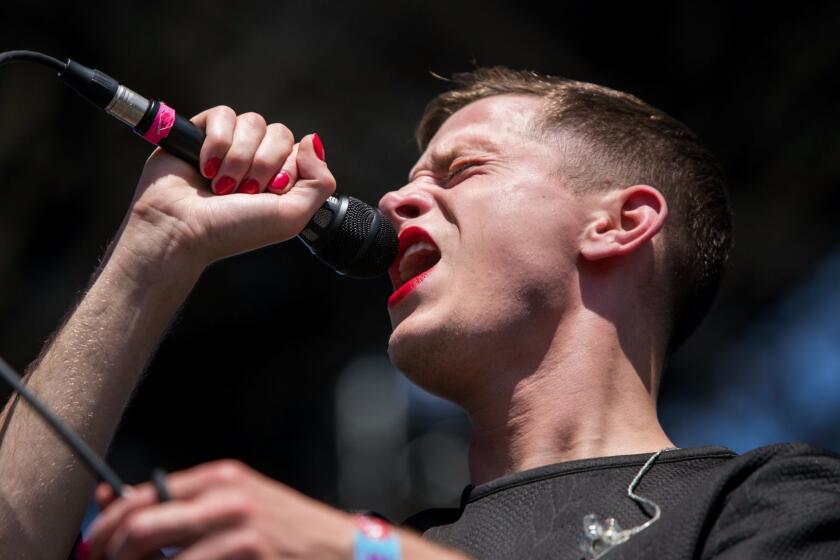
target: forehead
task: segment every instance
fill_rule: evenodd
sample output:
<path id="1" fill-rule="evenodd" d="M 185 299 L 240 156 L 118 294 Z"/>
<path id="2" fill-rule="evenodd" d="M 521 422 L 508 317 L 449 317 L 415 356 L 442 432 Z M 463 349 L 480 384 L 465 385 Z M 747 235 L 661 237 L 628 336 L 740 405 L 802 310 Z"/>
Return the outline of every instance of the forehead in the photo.
<path id="1" fill-rule="evenodd" d="M 463 151 L 479 151 L 495 153 L 504 152 L 522 144 L 523 138 L 528 138 L 533 135 L 534 122 L 541 102 L 535 96 L 520 95 L 501 95 L 481 99 L 463 107 L 447 119 L 433 137 L 412 171 L 420 167 L 434 167 L 438 163 L 449 161 Z"/>

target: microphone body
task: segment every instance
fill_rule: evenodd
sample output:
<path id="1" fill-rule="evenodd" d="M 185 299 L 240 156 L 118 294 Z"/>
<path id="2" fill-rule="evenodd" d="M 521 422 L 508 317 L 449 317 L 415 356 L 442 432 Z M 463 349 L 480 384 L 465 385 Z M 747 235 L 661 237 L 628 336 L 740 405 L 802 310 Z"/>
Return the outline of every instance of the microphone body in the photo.
<path id="1" fill-rule="evenodd" d="M 353 197 L 335 194 L 329 197 L 298 236 L 307 248 L 323 262 L 341 274 L 356 278 L 372 278 L 385 273 L 396 258 L 398 247 L 397 235 L 393 225 L 376 209 Z M 68 60 L 66 68 L 59 73 L 59 77 L 82 96 L 131 128 L 146 140 L 199 169 L 199 154 L 206 135 L 203 131 L 163 102 L 149 99 L 128 88 L 102 72 Z"/>

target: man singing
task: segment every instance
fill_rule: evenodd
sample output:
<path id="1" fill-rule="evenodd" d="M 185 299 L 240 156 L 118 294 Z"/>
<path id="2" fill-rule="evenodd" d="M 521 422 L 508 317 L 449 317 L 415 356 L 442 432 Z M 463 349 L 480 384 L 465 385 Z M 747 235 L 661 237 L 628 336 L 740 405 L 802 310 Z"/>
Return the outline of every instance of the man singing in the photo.
<path id="1" fill-rule="evenodd" d="M 800 444 L 771 445 L 740 456 L 720 446 L 678 449 L 659 424 L 655 402 L 665 360 L 697 326 L 714 299 L 731 243 L 731 219 L 723 175 L 715 158 L 686 126 L 633 96 L 593 84 L 494 67 L 456 76 L 455 88 L 431 101 L 416 132 L 421 155 L 402 188 L 385 194 L 378 205 L 399 231 L 400 253 L 390 273 L 395 289 L 387 304 L 393 327 L 388 355 L 417 384 L 464 407 L 473 422 L 469 459 L 471 479 L 458 508 L 420 512 L 399 526 L 329 508 L 234 461 L 216 462 L 169 475 L 165 484 L 173 500 L 162 504 L 152 484 L 140 484 L 119 500 L 103 485 L 95 493 L 103 510 L 79 551 L 88 558 L 142 559 L 165 547 L 178 547 L 178 559 L 281 558 L 309 559 L 616 558 L 840 558 L 840 457 Z M 335 187 L 320 137 L 308 134 L 296 144 L 290 130 L 256 115 L 216 106 L 192 119 L 208 133 L 201 152 L 202 175 L 159 149 L 147 161 L 129 212 L 92 286 L 28 373 L 28 385 L 103 454 L 142 370 L 171 319 L 203 271 L 212 261 L 296 236 Z M 0 504 L 4 557 L 67 558 L 95 481 L 26 407 L 12 399 L 2 417 Z"/>

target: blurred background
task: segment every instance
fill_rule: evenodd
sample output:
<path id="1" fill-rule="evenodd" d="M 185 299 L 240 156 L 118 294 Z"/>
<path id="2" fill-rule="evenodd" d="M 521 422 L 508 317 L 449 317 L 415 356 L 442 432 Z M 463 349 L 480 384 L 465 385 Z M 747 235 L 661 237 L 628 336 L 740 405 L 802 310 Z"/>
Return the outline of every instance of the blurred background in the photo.
<path id="1" fill-rule="evenodd" d="M 803 2 L 769 14 L 760 3 L 671 2 L 664 9 L 608 8 L 602 3 L 553 3 L 539 9 L 520 2 L 245 2 L 224 4 L 183 0 L 176 2 L 60 3 L 4 2 L 0 8 L 0 50 L 31 49 L 96 67 L 145 95 L 162 99 L 186 115 L 221 103 L 285 123 L 299 136 L 318 131 L 341 191 L 375 203 L 385 191 L 400 187 L 417 156 L 411 132 L 425 104 L 446 85 L 431 77 L 498 63 L 588 81 L 631 92 L 690 125 L 721 158 L 729 178 L 735 215 L 736 248 L 717 305 L 702 327 L 667 367 L 660 406 L 664 426 L 679 447 L 719 443 L 741 452 L 772 442 L 796 440 L 840 450 L 840 245 L 838 241 L 840 113 L 836 87 L 840 61 L 840 4 Z M 174 470 L 221 457 L 234 457 L 315 497 L 346 508 L 374 509 L 398 520 L 421 508 L 455 503 L 467 479 L 465 448 L 469 425 L 458 409 L 415 388 L 387 362 L 389 281 L 354 281 L 332 274 L 295 240 L 214 264 L 201 279 L 154 358 L 118 432 L 108 458 L 127 482 L 145 481 L 154 465 Z M 150 147 L 60 84 L 47 68 L 15 64 L 0 70 L 0 354 L 22 371 L 79 296 L 121 220 Z"/>

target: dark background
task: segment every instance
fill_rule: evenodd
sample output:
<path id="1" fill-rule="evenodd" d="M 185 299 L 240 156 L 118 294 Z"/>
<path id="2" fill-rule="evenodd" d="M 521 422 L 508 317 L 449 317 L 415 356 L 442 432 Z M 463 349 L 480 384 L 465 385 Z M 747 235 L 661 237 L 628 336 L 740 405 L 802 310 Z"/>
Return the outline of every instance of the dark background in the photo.
<path id="1" fill-rule="evenodd" d="M 174 2 L 115 2 L 98 5 L 4 3 L 0 11 L 0 50 L 32 49 L 99 68 L 146 96 L 161 98 L 187 115 L 221 103 L 285 123 L 299 136 L 318 131 L 340 190 L 375 203 L 385 191 L 400 187 L 417 156 L 411 131 L 425 104 L 446 85 L 431 77 L 497 63 L 590 81 L 633 93 L 690 125 L 719 156 L 729 177 L 736 222 L 736 248 L 716 309 L 668 367 L 662 393 L 662 422 L 679 446 L 721 443 L 741 452 L 772 441 L 799 440 L 840 451 L 840 321 L 840 246 L 837 233 L 840 114 L 836 86 L 840 60 L 840 6 L 803 2 L 772 13 L 759 3 L 725 6 L 679 1 L 661 9 L 553 3 L 547 9 L 506 2 L 252 2 L 227 5 L 190 0 Z M 467 424 L 458 412 L 412 388 L 387 365 L 385 352 L 390 325 L 384 303 L 390 291 L 388 280 L 352 281 L 331 273 L 294 241 L 214 264 L 202 278 L 155 357 L 116 437 L 109 458 L 128 482 L 144 480 L 155 465 L 174 470 L 220 457 L 238 457 L 261 471 L 317 497 L 345 507 L 369 507 L 399 517 L 420 507 L 453 501 L 466 479 L 464 446 Z M 23 371 L 85 286 L 122 217 L 150 146 L 61 86 L 48 69 L 32 65 L 12 65 L 0 69 L 0 354 Z"/>

